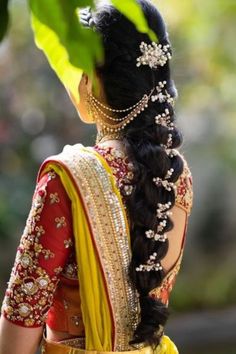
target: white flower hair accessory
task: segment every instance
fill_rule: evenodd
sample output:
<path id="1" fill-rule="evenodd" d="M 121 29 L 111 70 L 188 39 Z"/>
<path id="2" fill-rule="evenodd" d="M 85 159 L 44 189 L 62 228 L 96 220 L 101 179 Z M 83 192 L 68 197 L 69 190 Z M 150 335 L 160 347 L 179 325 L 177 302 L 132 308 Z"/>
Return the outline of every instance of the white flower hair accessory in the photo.
<path id="1" fill-rule="evenodd" d="M 141 42 L 140 46 L 140 50 L 142 54 L 142 56 L 138 57 L 136 66 L 139 67 L 142 65 L 147 65 L 152 69 L 157 69 L 158 66 L 164 66 L 167 62 L 167 61 L 171 59 L 170 46 L 169 44 L 165 45 L 159 44 L 152 42 L 152 44 L 148 44 L 144 42 Z"/>

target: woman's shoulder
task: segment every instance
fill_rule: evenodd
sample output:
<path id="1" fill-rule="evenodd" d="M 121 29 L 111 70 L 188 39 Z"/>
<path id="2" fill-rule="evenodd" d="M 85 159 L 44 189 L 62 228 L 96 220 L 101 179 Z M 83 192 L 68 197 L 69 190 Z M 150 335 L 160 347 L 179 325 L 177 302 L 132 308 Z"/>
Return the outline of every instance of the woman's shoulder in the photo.
<path id="1" fill-rule="evenodd" d="M 180 207 L 186 211 L 188 215 L 192 212 L 191 211 L 193 203 L 193 180 L 191 170 L 184 154 L 176 150 L 176 153 L 182 158 L 183 162 L 183 171 L 176 183 L 176 206 Z"/>
<path id="2" fill-rule="evenodd" d="M 39 169 L 39 176 L 41 176 L 42 172 L 46 169 L 50 168 L 50 165 L 64 165 L 72 167 L 76 164 L 78 164 L 79 159 L 82 155 L 85 158 L 89 151 L 91 151 L 91 147 L 86 147 L 82 144 L 78 144 L 70 145 L 68 144 L 64 146 L 60 152 L 54 155 L 51 155 L 46 158 L 45 159 L 42 163 Z"/>

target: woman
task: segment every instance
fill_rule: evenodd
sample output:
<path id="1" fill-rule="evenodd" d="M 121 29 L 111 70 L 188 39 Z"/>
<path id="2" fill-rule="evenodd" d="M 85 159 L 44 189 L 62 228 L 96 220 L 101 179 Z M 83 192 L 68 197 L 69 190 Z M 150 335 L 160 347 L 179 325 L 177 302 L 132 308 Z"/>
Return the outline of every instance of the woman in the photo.
<path id="1" fill-rule="evenodd" d="M 182 155 L 176 150 L 181 144 L 181 134 L 176 127 L 173 104 L 176 92 L 170 73 L 171 48 L 163 19 L 155 7 L 148 0 L 139 0 L 150 27 L 157 35 L 157 42 L 151 43 L 147 35 L 139 33 L 131 22 L 110 5 L 101 5 L 93 15 L 89 9 L 81 11 L 81 21 L 84 26 L 90 26 L 101 34 L 105 50 L 104 63 L 96 66 L 96 91 L 92 81 L 84 74 L 79 85 L 80 103 L 71 98 L 85 123 L 96 123 L 98 134 L 95 147 L 66 146 L 61 154 L 48 158 L 41 166 L 31 209 L 20 244 L 2 308 L 0 346 L 0 354 L 30 354 L 35 352 L 46 328 L 41 353 L 81 353 L 87 351 L 141 351 L 145 354 L 155 348 L 156 353 L 178 353 L 174 343 L 164 335 L 164 327 L 168 317 L 168 300 L 182 260 L 187 224 L 192 204 L 192 188 L 190 171 Z"/>

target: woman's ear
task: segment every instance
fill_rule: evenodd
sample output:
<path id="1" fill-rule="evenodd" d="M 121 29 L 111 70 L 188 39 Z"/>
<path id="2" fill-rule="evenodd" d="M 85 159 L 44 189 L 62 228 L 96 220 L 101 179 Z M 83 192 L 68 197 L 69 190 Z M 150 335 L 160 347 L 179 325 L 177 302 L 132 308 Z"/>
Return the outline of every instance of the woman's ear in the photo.
<path id="1" fill-rule="evenodd" d="M 92 86 L 93 88 L 92 79 L 85 73 L 83 73 L 82 76 L 81 80 L 79 84 L 79 87 L 78 87 L 80 95 L 82 94 L 82 96 L 85 90 L 88 93 L 92 93 Z"/>

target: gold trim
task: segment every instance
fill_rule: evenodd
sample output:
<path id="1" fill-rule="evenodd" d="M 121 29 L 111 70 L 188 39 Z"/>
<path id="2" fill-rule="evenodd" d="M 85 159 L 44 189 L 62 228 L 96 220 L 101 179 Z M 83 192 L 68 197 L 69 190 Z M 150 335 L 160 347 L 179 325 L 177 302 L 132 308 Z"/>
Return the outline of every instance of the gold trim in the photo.
<path id="1" fill-rule="evenodd" d="M 161 299 L 161 293 L 164 291 L 162 290 L 167 290 L 169 294 L 170 293 L 172 289 L 174 284 L 174 280 L 177 275 L 178 274 L 180 269 L 183 256 L 183 248 L 180 253 L 179 257 L 176 263 L 173 267 L 166 275 L 159 286 L 150 291 L 148 295 L 153 296 L 157 299 Z"/>
<path id="2" fill-rule="evenodd" d="M 139 349 L 127 351 L 106 351 L 86 350 L 81 348 L 77 348 L 70 346 L 67 345 L 63 342 L 55 342 L 44 339 L 43 342 L 42 346 L 41 351 L 42 354 L 153 354 L 153 350 L 150 345 Z M 161 353 L 159 354 L 163 354 L 165 353 L 159 351 L 155 354 Z"/>
<path id="3" fill-rule="evenodd" d="M 128 271 L 131 257 L 129 243 L 129 236 L 128 223 L 121 205 L 121 197 L 114 192 L 114 185 L 112 181 L 113 176 L 111 171 L 105 160 L 91 148 L 85 148 L 80 144 L 72 146 L 66 146 L 61 155 L 57 156 L 57 160 L 62 161 L 69 169 L 80 191 L 90 223 L 104 273 L 115 320 L 115 340 L 114 351 L 121 351 L 128 350 L 131 348 L 128 343 L 131 339 L 138 322 L 138 299 L 136 291 L 129 280 Z"/>

